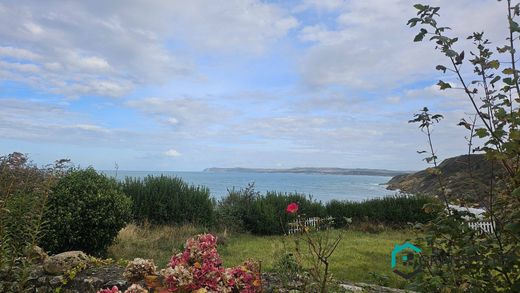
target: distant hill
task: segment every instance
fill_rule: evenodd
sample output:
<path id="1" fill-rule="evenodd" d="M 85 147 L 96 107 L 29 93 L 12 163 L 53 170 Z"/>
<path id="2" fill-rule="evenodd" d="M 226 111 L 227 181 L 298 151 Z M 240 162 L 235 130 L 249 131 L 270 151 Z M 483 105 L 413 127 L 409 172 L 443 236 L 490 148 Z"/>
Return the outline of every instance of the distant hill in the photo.
<path id="1" fill-rule="evenodd" d="M 405 174 L 411 172 L 399 171 L 388 170 L 382 169 L 367 169 L 357 168 L 353 169 L 349 168 L 319 168 L 305 167 L 285 169 L 274 169 L 252 168 L 242 168 L 238 167 L 234 168 L 218 168 L 214 167 L 203 170 L 205 172 L 233 172 L 256 173 L 293 173 L 316 174 L 346 175 L 358 175 L 381 176 L 393 176 Z"/>
<path id="2" fill-rule="evenodd" d="M 479 201 L 478 199 L 489 191 L 489 186 L 492 176 L 491 162 L 485 159 L 484 155 L 464 155 L 446 159 L 439 164 L 439 168 L 442 173 L 441 177 L 445 185 L 449 195 L 459 197 L 463 196 L 468 200 L 474 201 Z M 392 178 L 388 183 L 387 189 L 394 190 L 398 189 L 405 192 L 415 194 L 438 195 L 440 190 L 437 175 L 433 174 L 426 169 L 415 173 L 410 174 L 398 175 Z M 500 166 L 495 166 L 495 173 L 501 171 Z"/>

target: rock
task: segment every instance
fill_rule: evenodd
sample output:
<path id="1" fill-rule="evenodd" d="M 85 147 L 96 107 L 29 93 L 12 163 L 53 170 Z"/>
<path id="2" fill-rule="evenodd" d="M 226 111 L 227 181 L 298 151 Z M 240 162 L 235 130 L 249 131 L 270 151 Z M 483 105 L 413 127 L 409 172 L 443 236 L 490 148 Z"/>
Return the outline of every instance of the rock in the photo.
<path id="1" fill-rule="evenodd" d="M 62 285 L 65 279 L 63 276 L 56 276 L 52 278 L 51 279 L 49 282 L 50 285 L 54 287 L 58 287 L 58 286 Z"/>
<path id="2" fill-rule="evenodd" d="M 414 291 L 399 289 L 386 287 L 373 284 L 369 284 L 360 282 L 356 283 L 345 283 L 340 285 L 341 288 L 345 290 L 344 292 L 357 292 L 378 293 L 417 293 Z"/>
<path id="3" fill-rule="evenodd" d="M 354 286 L 356 285 L 341 284 L 340 287 L 346 291 L 344 292 L 363 292 L 363 288 L 362 287 Z"/>
<path id="4" fill-rule="evenodd" d="M 104 284 L 99 288 L 113 288 L 111 287 L 116 286 L 121 289 L 123 288 L 126 289 L 130 286 L 126 280 L 120 279 L 122 280 L 116 280 L 110 281 Z"/>
<path id="5" fill-rule="evenodd" d="M 102 287 L 103 283 L 107 282 L 97 277 L 86 277 L 81 283 L 76 286 L 77 289 L 81 289 L 83 293 L 84 292 L 94 292 L 98 289 Z"/>
<path id="6" fill-rule="evenodd" d="M 69 270 L 77 266 L 83 262 L 88 262 L 88 256 L 84 253 L 80 251 L 70 251 L 64 252 L 59 254 L 48 257 L 43 263 L 43 267 L 45 271 L 50 274 L 57 275 L 63 274 Z"/>
<path id="7" fill-rule="evenodd" d="M 42 263 L 48 258 L 48 254 L 40 247 L 35 245 L 29 248 L 25 251 L 25 256 L 34 263 Z"/>

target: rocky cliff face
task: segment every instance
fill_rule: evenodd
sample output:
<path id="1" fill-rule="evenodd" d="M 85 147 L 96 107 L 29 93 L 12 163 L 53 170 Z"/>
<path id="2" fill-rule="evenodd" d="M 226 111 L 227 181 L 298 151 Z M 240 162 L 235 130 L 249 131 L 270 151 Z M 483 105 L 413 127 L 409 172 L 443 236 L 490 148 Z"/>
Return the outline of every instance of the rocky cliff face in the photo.
<path id="1" fill-rule="evenodd" d="M 447 190 L 448 196 L 452 197 L 463 198 L 468 201 L 477 202 L 489 192 L 491 179 L 502 172 L 501 165 L 495 162 L 494 164 L 485 159 L 484 155 L 463 155 L 444 160 L 439 166 L 441 173 L 441 179 Z M 394 190 L 400 190 L 407 193 L 415 194 L 436 195 L 440 195 L 440 187 L 438 177 L 430 168 L 416 173 L 394 176 L 388 183 L 387 189 Z"/>

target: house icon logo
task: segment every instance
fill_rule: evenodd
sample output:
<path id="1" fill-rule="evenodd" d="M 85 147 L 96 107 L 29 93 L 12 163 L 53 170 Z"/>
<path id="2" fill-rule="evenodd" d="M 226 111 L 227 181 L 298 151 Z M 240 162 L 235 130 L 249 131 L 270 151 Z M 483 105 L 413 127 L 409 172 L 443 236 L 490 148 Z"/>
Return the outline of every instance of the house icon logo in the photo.
<path id="1" fill-rule="evenodd" d="M 409 242 L 405 242 L 404 244 L 400 245 L 396 245 L 392 251 L 391 258 L 391 267 L 394 273 L 395 273 L 406 279 L 410 279 L 416 274 L 421 271 L 420 262 L 418 265 L 417 261 L 414 261 L 414 256 L 422 252 L 422 250 Z"/>

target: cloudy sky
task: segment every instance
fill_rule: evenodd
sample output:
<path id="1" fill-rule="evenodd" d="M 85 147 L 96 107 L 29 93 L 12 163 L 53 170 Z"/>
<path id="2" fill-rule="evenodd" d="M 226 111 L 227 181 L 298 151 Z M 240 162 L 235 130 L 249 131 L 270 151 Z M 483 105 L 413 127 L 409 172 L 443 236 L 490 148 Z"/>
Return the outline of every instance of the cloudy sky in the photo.
<path id="1" fill-rule="evenodd" d="M 415 15 L 414 1 L 398 0 L 349 0 L 268 1 L 248 0 L 81 1 L 1 0 L 0 5 L 0 155 L 16 151 L 27 153 L 38 163 L 49 163 L 60 158 L 69 158 L 79 165 L 112 170 L 116 161 L 121 170 L 199 170 L 209 167 L 280 167 L 315 166 L 383 168 L 402 170 L 422 169 L 426 166 L 416 151 L 425 148 L 426 138 L 415 126 L 406 122 L 424 105 L 447 117 L 434 132 L 435 145 L 440 157 L 448 157 L 466 152 L 465 131 L 455 124 L 472 110 L 460 92 L 439 92 L 435 85 L 442 76 L 433 68 L 444 61 L 430 43 L 412 43 L 416 31 L 406 27 L 406 21 Z M 429 4 L 441 7 L 442 20 L 458 35 L 467 36 L 470 32 L 486 30 L 494 43 L 500 45 L 505 41 L 499 36 L 506 24 L 504 3 L 491 0 L 424 0 Z"/>

